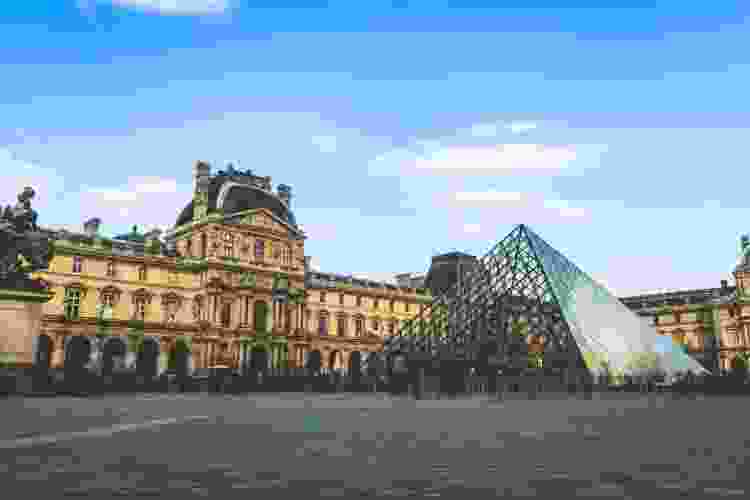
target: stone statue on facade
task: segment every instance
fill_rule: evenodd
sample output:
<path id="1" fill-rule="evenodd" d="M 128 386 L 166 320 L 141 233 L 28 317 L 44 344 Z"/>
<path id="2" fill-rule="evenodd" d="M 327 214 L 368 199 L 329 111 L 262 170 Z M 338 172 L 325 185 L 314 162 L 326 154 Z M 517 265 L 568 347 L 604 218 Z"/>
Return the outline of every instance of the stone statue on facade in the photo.
<path id="1" fill-rule="evenodd" d="M 750 265 L 750 235 L 742 235 L 739 240 L 738 248 L 737 265 L 740 266 L 746 265 Z"/>
<path id="2" fill-rule="evenodd" d="M 47 268 L 52 256 L 52 247 L 49 237 L 40 231 L 36 223 L 38 213 L 31 208 L 31 201 L 36 194 L 31 187 L 26 187 L 18 196 L 18 201 L 14 207 L 7 206 L 0 218 L 0 288 L 39 288 L 40 283 L 28 278 L 27 273 Z M 19 255 L 23 256 L 29 265 L 21 267 L 18 261 Z"/>

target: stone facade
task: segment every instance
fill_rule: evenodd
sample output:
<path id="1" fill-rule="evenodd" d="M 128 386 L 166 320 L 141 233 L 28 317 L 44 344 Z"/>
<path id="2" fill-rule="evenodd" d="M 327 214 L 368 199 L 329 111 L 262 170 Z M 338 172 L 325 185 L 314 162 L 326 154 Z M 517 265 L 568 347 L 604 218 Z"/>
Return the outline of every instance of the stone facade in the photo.
<path id="1" fill-rule="evenodd" d="M 153 240 L 135 233 L 112 239 L 100 237 L 90 223 L 82 233 L 56 233 L 55 254 L 47 270 L 33 273 L 48 282 L 55 298 L 43 305 L 41 332 L 52 340 L 51 366 L 63 366 L 67 339 L 79 334 L 99 341 L 95 350 L 100 350 L 105 337 L 118 336 L 126 339 L 138 334 L 158 341 L 163 370 L 167 356 L 180 336 L 190 340 L 193 367 L 229 366 L 240 368 L 254 350 L 267 350 L 272 366 L 302 367 L 309 352 L 319 350 L 325 367 L 344 368 L 352 351 L 371 352 L 380 350 L 383 335 L 398 328 L 398 323 L 415 315 L 427 296 L 413 289 L 306 271 L 303 232 L 293 223 L 268 208 L 252 208 L 224 214 L 219 204 L 213 212 L 194 210 L 192 220 L 168 231 L 163 242 L 152 248 Z M 196 168 L 194 207 L 205 201 L 208 181 L 206 167 Z M 290 299 L 286 304 L 274 300 L 274 290 L 287 289 Z M 282 201 L 289 204 L 289 188 L 280 189 Z"/>

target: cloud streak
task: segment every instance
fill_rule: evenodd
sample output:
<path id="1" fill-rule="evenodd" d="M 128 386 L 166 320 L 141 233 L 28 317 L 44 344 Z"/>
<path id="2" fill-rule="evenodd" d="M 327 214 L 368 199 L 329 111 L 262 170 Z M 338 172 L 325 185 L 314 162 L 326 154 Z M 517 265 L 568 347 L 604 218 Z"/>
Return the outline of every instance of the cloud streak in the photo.
<path id="1" fill-rule="evenodd" d="M 109 3 L 118 7 L 129 8 L 155 14 L 179 16 L 192 15 L 209 15 L 224 14 L 230 11 L 232 7 L 230 0 L 109 0 Z"/>

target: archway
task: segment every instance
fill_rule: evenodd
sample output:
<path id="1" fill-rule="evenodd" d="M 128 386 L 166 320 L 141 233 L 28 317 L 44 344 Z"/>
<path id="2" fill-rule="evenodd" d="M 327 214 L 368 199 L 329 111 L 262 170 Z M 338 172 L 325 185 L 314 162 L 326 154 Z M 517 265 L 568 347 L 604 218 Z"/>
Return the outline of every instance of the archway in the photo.
<path id="1" fill-rule="evenodd" d="M 322 367 L 322 358 L 321 354 L 319 350 L 314 350 L 309 353 L 307 360 L 306 367 L 310 370 L 315 374 L 319 373 Z"/>
<path id="2" fill-rule="evenodd" d="M 136 367 L 137 373 L 142 376 L 152 378 L 156 376 L 158 371 L 159 345 L 158 340 L 151 337 L 144 338 L 137 356 Z"/>
<path id="3" fill-rule="evenodd" d="M 87 370 L 87 365 L 90 361 L 92 349 L 92 345 L 91 340 L 84 336 L 77 335 L 70 338 L 67 343 L 65 350 L 65 356 L 64 369 L 66 385 L 71 384 L 69 387 L 72 389 L 83 387 L 80 384 L 84 382 L 84 377 Z"/>
<path id="4" fill-rule="evenodd" d="M 263 371 L 267 370 L 268 366 L 268 353 L 264 346 L 256 346 L 252 348 L 250 359 L 250 365 L 252 370 L 257 371 Z"/>
<path id="5" fill-rule="evenodd" d="M 53 352 L 54 346 L 52 339 L 47 334 L 42 334 L 37 337 L 36 346 L 36 350 L 34 358 L 34 366 L 39 370 L 45 372 L 49 371 L 51 364 L 51 357 Z"/>
<path id="6" fill-rule="evenodd" d="M 169 352 L 168 363 L 168 369 L 175 371 L 178 377 L 187 376 L 190 369 L 190 359 L 191 351 L 190 347 L 185 339 L 179 338 L 174 342 Z"/>
<path id="7" fill-rule="evenodd" d="M 349 375 L 353 377 L 359 377 L 361 373 L 362 365 L 362 356 L 360 351 L 353 351 L 350 355 L 348 365 Z"/>
<path id="8" fill-rule="evenodd" d="M 102 374 L 105 376 L 109 376 L 114 372 L 116 367 L 120 369 L 124 366 L 125 358 L 127 351 L 127 346 L 125 341 L 119 337 L 111 337 L 106 339 L 103 346 L 102 367 Z"/>
<path id="9" fill-rule="evenodd" d="M 329 364 L 328 368 L 333 371 L 338 369 L 341 365 L 342 353 L 337 350 L 333 350 L 329 355 Z"/>

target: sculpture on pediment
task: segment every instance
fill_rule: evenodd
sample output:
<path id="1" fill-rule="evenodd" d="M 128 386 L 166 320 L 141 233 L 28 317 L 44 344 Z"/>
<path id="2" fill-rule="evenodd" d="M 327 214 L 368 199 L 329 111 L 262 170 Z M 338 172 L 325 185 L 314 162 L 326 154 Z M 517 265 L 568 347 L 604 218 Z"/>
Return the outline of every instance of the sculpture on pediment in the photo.
<path id="1" fill-rule="evenodd" d="M 38 213 L 31 208 L 31 201 L 36 193 L 31 187 L 27 187 L 18 196 L 18 201 L 14 207 L 6 206 L 0 221 L 0 279 L 6 281 L 3 286 L 8 286 L 10 282 L 16 283 L 16 287 L 25 287 L 32 284 L 32 280 L 28 280 L 27 273 L 48 268 L 49 262 L 52 258 L 53 248 L 49 237 L 40 231 L 36 223 Z M 18 256 L 23 256 L 27 262 L 27 266 L 21 266 L 18 261 Z"/>

